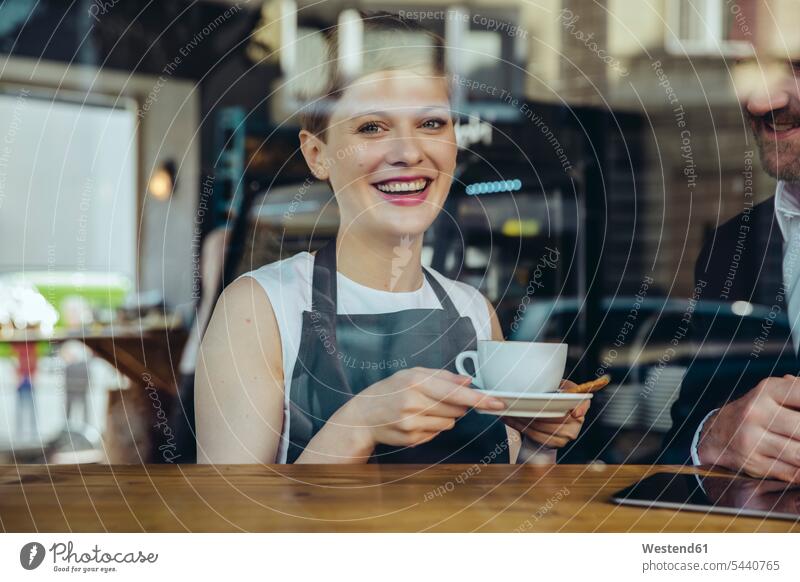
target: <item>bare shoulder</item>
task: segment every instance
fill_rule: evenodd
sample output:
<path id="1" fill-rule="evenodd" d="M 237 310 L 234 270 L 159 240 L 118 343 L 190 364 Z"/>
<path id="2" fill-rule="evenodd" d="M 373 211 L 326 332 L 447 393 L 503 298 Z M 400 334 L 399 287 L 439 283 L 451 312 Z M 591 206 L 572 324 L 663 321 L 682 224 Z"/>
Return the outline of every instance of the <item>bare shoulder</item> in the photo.
<path id="1" fill-rule="evenodd" d="M 223 320 L 226 324 L 238 328 L 247 329 L 255 324 L 262 324 L 277 330 L 277 323 L 271 303 L 267 294 L 255 279 L 248 277 L 241 277 L 225 288 L 217 302 L 212 319 L 212 325 L 215 320 Z"/>
<path id="2" fill-rule="evenodd" d="M 491 335 L 492 339 L 502 341 L 504 339 L 498 317 L 494 306 L 491 302 L 485 295 L 481 294 L 481 296 L 486 304 L 488 311 L 491 324 Z"/>
<path id="3" fill-rule="evenodd" d="M 218 302 L 218 308 L 221 305 L 237 311 L 243 311 L 247 310 L 254 311 L 254 308 L 267 306 L 271 309 L 271 305 L 268 296 L 258 282 L 253 277 L 247 276 L 239 278 L 225 288 Z"/>
<path id="4" fill-rule="evenodd" d="M 232 359 L 236 359 L 238 364 L 255 364 L 260 361 L 266 364 L 276 373 L 281 371 L 281 347 L 279 327 L 271 303 L 267 294 L 257 281 L 250 277 L 241 277 L 226 288 L 218 300 L 202 342 L 201 351 L 207 356 L 224 354 Z M 248 361 L 250 357 L 256 357 L 255 361 Z"/>

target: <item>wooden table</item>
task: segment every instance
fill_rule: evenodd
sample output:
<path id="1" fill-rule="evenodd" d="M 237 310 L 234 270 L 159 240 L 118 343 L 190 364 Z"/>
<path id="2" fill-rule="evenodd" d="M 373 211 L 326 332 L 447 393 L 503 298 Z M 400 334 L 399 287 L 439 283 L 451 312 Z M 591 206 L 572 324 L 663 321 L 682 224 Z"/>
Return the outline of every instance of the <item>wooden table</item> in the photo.
<path id="1" fill-rule="evenodd" d="M 608 501 L 610 494 L 649 473 L 666 470 L 699 471 L 692 469 L 658 466 L 501 466 L 455 465 L 432 467 L 413 466 L 227 465 L 221 466 L 185 465 L 109 466 L 97 465 L 0 466 L 0 526 L 6 532 L 202 532 L 235 531 L 268 532 L 326 531 L 451 531 L 626 532 L 777 532 L 800 531 L 796 522 L 616 506 Z"/>
<path id="2" fill-rule="evenodd" d="M 178 389 L 177 370 L 183 348 L 186 342 L 188 334 L 184 328 L 165 328 L 161 329 L 143 329 L 135 331 L 95 334 L 80 339 L 99 356 L 108 362 L 131 380 L 137 387 L 145 387 L 151 384 L 156 388 L 172 395 L 177 395 Z"/>

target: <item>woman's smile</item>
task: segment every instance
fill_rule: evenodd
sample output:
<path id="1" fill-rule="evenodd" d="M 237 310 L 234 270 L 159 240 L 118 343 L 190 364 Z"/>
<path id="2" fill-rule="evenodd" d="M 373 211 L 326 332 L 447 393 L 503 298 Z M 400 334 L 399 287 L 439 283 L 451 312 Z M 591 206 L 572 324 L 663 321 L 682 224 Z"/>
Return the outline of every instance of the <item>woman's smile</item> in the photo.
<path id="1" fill-rule="evenodd" d="M 417 175 L 403 176 L 395 177 L 378 182 L 372 184 L 382 198 L 392 204 L 400 206 L 414 206 L 423 203 L 427 198 L 433 178 Z"/>

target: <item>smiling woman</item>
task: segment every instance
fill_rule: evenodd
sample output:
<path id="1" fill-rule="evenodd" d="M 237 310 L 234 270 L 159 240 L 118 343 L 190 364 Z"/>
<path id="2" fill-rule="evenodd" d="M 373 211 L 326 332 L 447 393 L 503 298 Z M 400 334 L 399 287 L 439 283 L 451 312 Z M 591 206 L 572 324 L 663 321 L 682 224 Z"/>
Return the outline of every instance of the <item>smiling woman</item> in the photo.
<path id="1" fill-rule="evenodd" d="M 441 39 L 414 23 L 389 14 L 363 15 L 364 41 L 356 70 L 332 58 L 327 89 L 310 99 L 302 114 L 301 150 L 314 177 L 330 182 L 341 214 L 337 238 L 315 254 L 305 252 L 245 274 L 226 289 L 217 306 L 202 345 L 196 380 L 198 458 L 202 462 L 428 463 L 451 462 L 514 462 L 519 448 L 519 435 L 496 416 L 506 405 L 471 388 L 469 376 L 455 374 L 455 358 L 461 352 L 475 348 L 478 340 L 503 339 L 493 309 L 477 290 L 421 265 L 422 237 L 441 211 L 451 186 L 457 150 Z M 584 409 L 556 422 L 535 422 L 527 433 L 541 443 L 561 447 L 578 434 Z"/>

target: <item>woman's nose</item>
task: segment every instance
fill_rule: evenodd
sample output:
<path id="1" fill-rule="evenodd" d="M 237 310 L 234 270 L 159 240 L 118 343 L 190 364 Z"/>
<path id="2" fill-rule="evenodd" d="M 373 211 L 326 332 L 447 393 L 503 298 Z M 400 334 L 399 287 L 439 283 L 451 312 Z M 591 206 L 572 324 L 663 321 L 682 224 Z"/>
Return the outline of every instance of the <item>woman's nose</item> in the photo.
<path id="1" fill-rule="evenodd" d="M 418 142 L 415 138 L 408 136 L 399 136 L 392 142 L 387 161 L 393 165 L 403 165 L 412 166 L 420 164 L 423 160 L 424 156 L 423 151 Z"/>

